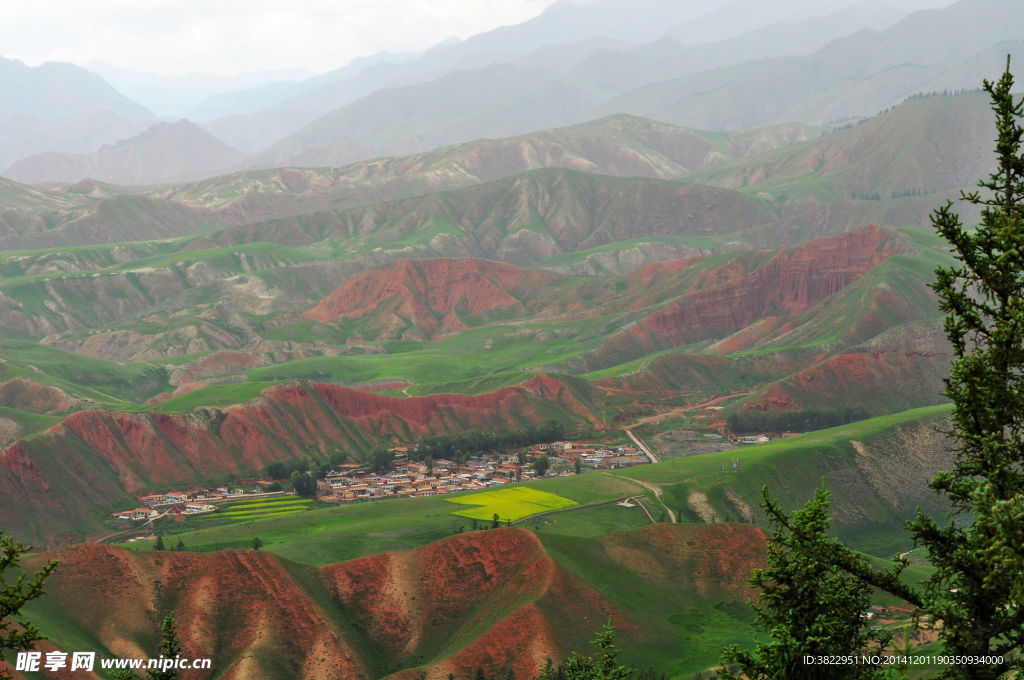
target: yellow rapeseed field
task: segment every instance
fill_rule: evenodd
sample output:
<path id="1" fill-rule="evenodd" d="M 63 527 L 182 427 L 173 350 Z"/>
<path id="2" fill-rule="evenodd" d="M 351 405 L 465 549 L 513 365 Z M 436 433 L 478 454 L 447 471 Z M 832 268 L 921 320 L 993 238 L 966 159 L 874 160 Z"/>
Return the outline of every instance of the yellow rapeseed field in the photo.
<path id="1" fill-rule="evenodd" d="M 446 501 L 470 507 L 453 512 L 455 514 L 475 519 L 492 520 L 496 512 L 502 522 L 509 520 L 513 521 L 539 513 L 561 508 L 577 505 L 575 501 L 553 494 L 526 487 L 510 487 L 456 498 L 446 499 Z"/>

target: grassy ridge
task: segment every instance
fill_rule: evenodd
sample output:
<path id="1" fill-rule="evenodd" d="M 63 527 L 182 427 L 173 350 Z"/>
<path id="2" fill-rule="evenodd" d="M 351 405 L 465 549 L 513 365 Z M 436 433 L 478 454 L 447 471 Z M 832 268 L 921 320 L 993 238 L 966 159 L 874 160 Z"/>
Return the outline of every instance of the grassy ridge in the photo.
<path id="1" fill-rule="evenodd" d="M 742 520 L 746 509 L 755 523 L 765 521 L 760 511 L 761 487 L 767 485 L 774 498 L 782 499 L 787 511 L 803 505 L 824 478 L 832 491 L 835 533 L 859 550 L 885 556 L 910 547 L 904 525 L 919 504 L 925 512 L 942 513 L 948 508 L 924 485 L 929 476 L 923 473 L 912 488 L 885 487 L 914 476 L 896 473 L 918 462 L 900 460 L 900 438 L 907 428 L 920 427 L 926 434 L 942 426 L 952 407 L 947 403 L 881 417 L 737 450 L 676 459 L 654 466 L 645 466 L 611 474 L 624 475 L 663 485 L 666 503 L 691 521 L 700 521 L 697 505 L 720 519 Z M 874 444 L 887 451 L 887 458 L 871 459 L 860 452 L 854 442 L 868 446 Z M 737 460 L 737 472 L 732 472 L 732 461 Z M 703 494 L 699 505 L 693 494 Z"/>
<path id="2" fill-rule="evenodd" d="M 21 433 L 39 431 L 51 426 L 60 420 L 59 416 L 39 414 L 6 407 L 0 407 L 0 418 L 12 421 L 19 427 Z"/>
<path id="3" fill-rule="evenodd" d="M 72 395 L 117 408 L 130 408 L 138 402 L 169 388 L 164 369 L 155 362 L 117 362 L 94 358 L 27 341 L 5 340 L 3 344 L 4 363 L 0 364 L 0 381 L 21 377 L 57 387 Z"/>
<path id="4" fill-rule="evenodd" d="M 716 665 L 723 644 L 737 643 L 750 646 L 754 632 L 751 626 L 752 614 L 742 601 L 717 589 L 703 590 L 694 587 L 690 581 L 692 574 L 674 574 L 672 579 L 657 578 L 651 570 L 614 558 L 609 550 L 609 542 L 606 536 L 577 536 L 559 535 L 544 529 L 539 533 L 546 552 L 562 566 L 608 597 L 643 634 L 642 644 L 620 634 L 616 641 L 632 665 L 643 668 L 651 665 L 672 677 L 686 677 Z M 651 559 L 656 562 L 659 556 L 656 549 L 651 549 Z M 641 544 L 634 547 L 638 551 L 654 547 Z M 595 621 L 591 624 L 595 631 L 602 622 Z M 625 622 L 616 621 L 621 631 Z"/>

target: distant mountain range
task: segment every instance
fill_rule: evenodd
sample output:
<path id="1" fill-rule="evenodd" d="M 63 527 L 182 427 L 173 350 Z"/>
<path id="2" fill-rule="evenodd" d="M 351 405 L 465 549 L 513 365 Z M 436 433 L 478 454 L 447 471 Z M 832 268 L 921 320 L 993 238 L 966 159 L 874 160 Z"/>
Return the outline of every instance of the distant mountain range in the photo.
<path id="1" fill-rule="evenodd" d="M 670 196 L 673 183 L 616 182 L 595 175 L 679 179 L 716 186 L 731 197 L 717 210 L 733 210 L 733 202 L 770 201 L 771 215 L 761 220 L 733 222 L 734 237 L 749 244 L 780 246 L 853 228 L 870 221 L 892 224 L 924 224 L 936 201 L 969 187 L 992 168 L 992 158 L 982 142 L 993 134 L 984 95 L 915 97 L 888 112 L 860 124 L 822 135 L 819 129 L 798 125 L 784 125 L 728 134 L 687 129 L 628 116 L 615 116 L 589 123 L 503 139 L 474 141 L 408 156 L 361 162 L 332 169 L 285 169 L 239 172 L 149 192 L 147 197 L 113 199 L 125 191 L 93 182 L 86 189 L 44 192 L 13 183 L 8 212 L 0 213 L 0 224 L 12 224 L 0 237 L 0 246 L 20 248 L 55 244 L 67 239 L 80 244 L 122 239 L 131 229 L 140 238 L 186 234 L 197 225 L 241 226 L 210 239 L 222 243 L 270 238 L 296 244 L 352 221 L 365 222 L 367 213 L 352 209 L 375 203 L 375 224 L 408 230 L 443 221 L 464 222 L 464 200 L 480 207 L 486 197 L 503 193 L 472 186 L 491 181 L 515 194 L 543 179 L 513 175 L 548 168 L 561 170 L 544 175 L 544 181 L 562 178 L 551 187 L 599 185 L 611 196 L 624 195 L 617 186 L 631 183 Z M 234 162 L 239 156 L 189 122 L 162 125 L 126 143 L 89 155 L 42 156 L 32 160 L 59 159 L 71 172 L 64 177 L 115 171 L 131 160 L 135 174 L 155 183 L 173 174 L 200 176 L 202 164 Z M 136 208 L 122 209 L 144 199 L 193 216 L 175 226 L 147 218 L 121 224 Z M 527 202 L 544 197 L 548 210 L 577 211 L 569 194 L 551 191 L 522 193 Z M 44 219 L 21 206 L 27 195 L 52 197 L 54 214 Z M 90 212 L 113 201 L 124 206 L 108 211 L 106 232 L 90 227 Z M 317 214 L 315 230 L 294 216 Z M 485 251 L 442 251 L 436 255 L 475 253 L 490 258 Z M 460 189 L 446 198 L 419 195 Z M 570 201 L 556 210 L 552 207 L 555 196 Z M 489 203 L 487 209 L 502 217 L 504 209 Z M 586 173 L 572 180 L 563 169 Z M 14 169 L 34 171 L 28 160 Z M 544 238 L 531 235 L 532 251 Z M 391 206 L 383 202 L 405 198 L 410 200 Z M 609 264 L 609 254 L 593 255 Z M 416 220 L 406 217 L 413 205 Z M 34 197 L 24 206 L 40 204 Z"/>
<path id="2" fill-rule="evenodd" d="M 195 117 L 194 111 L 210 99 L 228 92 L 260 87 L 283 87 L 298 81 L 308 80 L 313 74 L 303 70 L 290 70 L 243 73 L 225 76 L 196 73 L 172 76 L 137 71 L 117 67 L 103 61 L 93 61 L 84 66 L 102 77 L 121 93 L 146 107 L 160 117 Z M 237 108 L 230 113 L 238 113 Z M 200 116 L 197 120 L 206 119 Z"/>
<path id="3" fill-rule="evenodd" d="M 66 153 L 52 152 L 34 155 L 14 163 L 6 172 L 6 176 L 21 182 L 52 182 L 75 183 L 85 178 L 124 185 L 163 183 L 196 179 L 234 167 L 245 157 L 243 153 L 231 148 L 196 125 L 186 120 L 175 123 L 160 123 L 149 128 L 140 134 L 100 148 L 92 153 Z"/>
<path id="4" fill-rule="evenodd" d="M 5 168 L 18 159 L 37 153 L 51 151 L 86 152 L 138 133 L 154 122 L 154 114 L 117 91 L 99 76 L 81 67 L 66 63 L 47 63 L 33 68 L 19 61 L 0 57 L 0 167 Z"/>
<path id="5" fill-rule="evenodd" d="M 6 168 L 18 160 L 41 153 L 85 153 L 94 151 L 103 145 L 112 144 L 140 133 L 153 124 L 152 119 L 135 119 L 123 117 L 109 111 L 99 110 L 48 118 L 25 114 L 19 114 L 0 122 L 0 167 Z"/>
<path id="6" fill-rule="evenodd" d="M 30 67 L 17 60 L 0 57 L 0 121 L 19 116 L 53 117 L 74 115 L 98 111 L 107 111 L 128 118 L 153 118 L 153 113 L 119 93 L 101 77 L 81 67 L 66 63 L 48 62 L 36 67 Z"/>
<path id="7" fill-rule="evenodd" d="M 707 129 L 742 129 L 783 122 L 823 124 L 869 116 L 916 92 L 973 87 L 1008 52 L 1018 52 L 1023 10 L 1009 0 L 966 0 L 942 9 L 922 10 L 927 1 L 899 5 L 841 0 L 802 9 L 754 10 L 743 0 L 711 0 L 700 6 L 649 0 L 648 23 L 634 21 L 638 10 L 617 0 L 578 4 L 562 0 L 534 20 L 484 33 L 465 41 L 442 44 L 420 55 L 377 55 L 306 81 L 265 82 L 253 88 L 217 94 L 191 109 L 206 129 L 232 147 L 254 155 L 239 160 L 234 169 L 295 165 L 309 167 L 344 164 L 372 157 L 407 154 L 482 137 L 499 137 L 573 123 L 621 112 Z M 115 103 L 93 95 L 75 97 L 75 106 L 62 104 L 42 87 L 27 100 L 52 103 L 49 107 L 27 106 L 22 115 L 34 115 L 31 131 L 25 119 L 0 121 L 0 168 L 38 152 L 87 152 L 142 131 L 109 117 L 130 121 L 145 119 L 149 113 L 105 87 Z M 36 181 L 79 181 L 67 173 L 80 163 L 52 165 L 34 158 L 32 174 L 7 174 Z M 213 80 L 196 77 L 178 84 L 160 78 L 160 95 L 175 91 L 175 87 L 211 88 Z M 170 172 L 132 177 L 127 183 L 173 181 L 187 175 Z M 108 161 L 103 178 L 130 178 L 138 164 L 116 169 Z M 75 123 L 89 100 L 108 113 Z M 138 75 L 106 68 L 111 77 L 140 88 Z M 210 176 L 227 169 L 219 161 L 186 176 Z M 97 89 L 98 78 L 92 75 L 70 91 Z M 50 65 L 48 70 L 87 74 L 78 67 Z"/>
<path id="8" fill-rule="evenodd" d="M 917 12 L 884 31 L 861 31 L 829 43 L 812 55 L 756 61 L 653 84 L 609 100 L 602 111 L 624 111 L 668 122 L 715 129 L 748 128 L 789 119 L 815 124 L 859 119 L 896 104 L 911 94 L 942 89 L 977 89 L 977 63 L 980 55 L 992 55 L 983 61 L 989 74 L 1003 68 L 1008 52 L 1023 60 L 1024 5 L 1008 0 L 963 0 L 947 8 Z"/>

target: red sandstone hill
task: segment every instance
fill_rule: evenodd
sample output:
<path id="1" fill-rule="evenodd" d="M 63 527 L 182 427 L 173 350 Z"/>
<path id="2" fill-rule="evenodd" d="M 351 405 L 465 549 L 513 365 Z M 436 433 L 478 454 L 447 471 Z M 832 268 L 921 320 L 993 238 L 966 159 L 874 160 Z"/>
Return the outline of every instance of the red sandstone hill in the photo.
<path id="1" fill-rule="evenodd" d="M 324 384 L 285 383 L 267 389 L 251 402 L 227 409 L 203 408 L 187 415 L 89 410 L 72 414 L 44 432 L 0 450 L 0 524 L 24 540 L 52 545 L 80 538 L 85 533 L 98 531 L 99 516 L 133 500 L 128 496 L 156 484 L 187 484 L 228 474 L 261 469 L 275 460 L 307 456 L 309 450 L 325 451 L 338 447 L 360 456 L 374 441 L 405 441 L 421 435 L 465 429 L 511 429 L 527 423 L 542 423 L 555 408 L 568 418 L 594 422 L 593 408 L 558 379 L 538 375 L 519 385 L 479 395 L 444 394 L 400 399 Z"/>
<path id="2" fill-rule="evenodd" d="M 376 679 L 418 664 L 417 659 L 434 659 L 425 669 L 428 678 L 468 677 L 478 665 L 490 670 L 511 666 L 519 677 L 531 678 L 549 657 L 559 658 L 584 641 L 593 631 L 565 629 L 549 621 L 582 612 L 595 622 L 614 614 L 625 634 L 636 633 L 608 600 L 554 563 L 533 534 L 519 528 L 463 534 L 412 551 L 382 554 L 317 568 L 283 564 L 273 553 L 230 551 L 208 554 L 176 553 L 137 553 L 102 545 L 77 545 L 46 556 L 59 560 L 61 567 L 48 582 L 47 595 L 60 612 L 86 631 L 113 656 L 146 657 L 155 649 L 160 617 L 174 609 L 185 656 L 214 658 L 214 676 L 231 680 L 278 678 L 321 680 Z M 184 672 L 183 680 L 211 676 Z"/>
<path id="3" fill-rule="evenodd" d="M 0 383 L 0 406 L 36 413 L 47 414 L 65 413 L 81 405 L 84 401 L 72 397 L 61 389 L 24 378 L 19 377 Z"/>
<path id="4" fill-rule="evenodd" d="M 784 411 L 810 409 L 820 409 L 823 404 L 865 405 L 870 412 L 875 412 L 878 404 L 884 404 L 885 410 L 896 411 L 944 401 L 942 380 L 948 375 L 952 354 L 949 350 L 937 352 L 899 348 L 884 351 L 864 349 L 841 353 L 824 359 L 777 382 L 746 400 L 743 408 L 765 411 Z"/>
<path id="5" fill-rule="evenodd" d="M 286 563 L 272 553 L 233 551 L 203 554 L 185 552 L 139 553 L 102 545 L 79 545 L 29 559 L 29 568 L 54 557 L 62 566 L 50 577 L 41 607 L 64 622 L 60 629 L 47 626 L 48 619 L 35 617 L 56 646 L 69 645 L 62 637 L 76 628 L 96 643 L 101 656 L 143 657 L 155 650 L 161 616 L 174 609 L 185 657 L 212 657 L 214 677 L 236 680 L 347 680 L 389 677 L 396 679 L 470 677 L 478 666 L 490 674 L 512 669 L 517 677 L 533 678 L 548 657 L 560 659 L 573 650 L 587 650 L 596 625 L 613 615 L 620 641 L 641 642 L 651 631 L 641 630 L 606 596 L 554 561 L 531 531 L 505 528 L 457 535 L 414 550 L 380 554 L 318 567 Z M 751 568 L 764 565 L 765 536 L 757 527 L 740 525 L 687 526 L 657 525 L 600 539 L 611 563 L 631 574 L 635 594 L 678 585 L 711 602 L 741 602 L 751 594 L 743 582 Z M 184 672 L 183 680 L 201 677 Z"/>
<path id="6" fill-rule="evenodd" d="M 483 318 L 493 311 L 506 316 L 521 316 L 538 307 L 536 297 L 540 289 L 564 277 L 542 270 L 528 270 L 512 265 L 473 259 L 446 259 L 406 260 L 354 275 L 304 315 L 308 319 L 339 325 L 359 321 L 358 329 L 366 338 L 379 339 L 425 340 L 440 334 L 468 328 L 473 317 Z"/>
<path id="7" fill-rule="evenodd" d="M 694 286 L 696 290 L 683 296 L 664 309 L 642 320 L 635 333 L 658 345 L 656 338 L 679 344 L 697 339 L 718 336 L 740 330 L 765 317 L 793 318 L 840 290 L 893 254 L 900 252 L 902 245 L 888 232 L 877 227 L 869 227 L 854 232 L 817 240 L 780 251 L 765 262 L 736 259 L 704 273 Z"/>
<path id="8" fill-rule="evenodd" d="M 728 393 L 754 393 L 746 399 L 747 408 L 783 410 L 859 407 L 876 416 L 940 401 L 951 350 L 941 333 L 941 318 L 932 293 L 910 256 L 916 250 L 901 233 L 872 227 L 775 252 L 747 253 L 708 268 L 701 259 L 653 264 L 628 276 L 629 287 L 647 290 L 649 300 L 657 300 L 661 289 L 676 278 L 686 282 L 684 292 L 609 339 L 575 364 L 576 369 L 602 368 L 659 350 L 689 345 L 686 349 L 654 358 L 642 368 L 625 375 L 599 378 L 595 383 L 614 401 L 655 401 L 684 398 L 694 403 Z"/>
<path id="9" fill-rule="evenodd" d="M 697 269 L 689 278 L 685 292 L 608 341 L 599 352 L 610 352 L 619 358 L 624 353 L 641 355 L 649 352 L 706 340 L 717 340 L 742 332 L 719 350 L 724 353 L 742 350 L 767 337 L 777 337 L 792 330 L 794 321 L 803 313 L 838 293 L 892 255 L 907 252 L 909 247 L 895 233 L 872 225 L 859 230 L 775 251 L 747 253 L 710 268 L 699 268 L 700 259 L 653 264 L 629 276 L 630 286 L 644 286 L 654 291 L 665 281 L 685 273 L 688 264 Z"/>
<path id="10" fill-rule="evenodd" d="M 743 252 L 718 265 L 698 257 L 652 264 L 632 273 L 614 289 L 608 281 L 595 281 L 483 260 L 463 259 L 406 260 L 354 275 L 304 315 L 308 319 L 343 326 L 353 338 L 424 340 L 496 318 L 549 318 L 566 312 L 588 315 L 655 309 L 610 344 L 614 347 L 634 345 L 642 351 L 658 350 L 708 339 L 720 339 L 747 328 L 746 337 L 736 337 L 724 351 L 737 351 L 769 334 L 779 335 L 791 329 L 786 323 L 837 293 L 893 254 L 909 251 L 905 241 L 894 232 L 873 226 L 777 251 Z"/>

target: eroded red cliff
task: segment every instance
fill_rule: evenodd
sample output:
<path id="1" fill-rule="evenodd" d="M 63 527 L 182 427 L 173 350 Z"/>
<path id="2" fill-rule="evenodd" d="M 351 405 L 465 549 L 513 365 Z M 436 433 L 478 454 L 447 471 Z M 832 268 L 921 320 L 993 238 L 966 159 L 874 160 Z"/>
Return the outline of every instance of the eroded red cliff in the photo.
<path id="1" fill-rule="evenodd" d="M 438 334 L 465 329 L 470 318 L 493 312 L 522 313 L 526 311 L 522 298 L 525 290 L 533 290 L 547 282 L 562 278 L 555 274 L 539 270 L 526 270 L 512 265 L 476 259 L 442 259 L 403 260 L 380 268 L 355 274 L 305 314 L 306 318 L 332 324 L 361 321 L 360 333 L 373 339 L 427 340 Z"/>
<path id="2" fill-rule="evenodd" d="M 633 326 L 619 342 L 635 343 L 643 347 L 660 348 L 685 344 L 705 339 L 717 339 L 748 327 L 762 319 L 771 319 L 770 328 L 778 328 L 780 320 L 793 318 L 841 290 L 892 255 L 901 252 L 906 246 L 889 232 L 873 226 L 837 236 L 825 238 L 772 253 L 753 253 L 702 272 L 689 286 L 690 290 Z M 658 265 L 645 274 L 653 278 L 663 276 L 667 265 Z"/>

